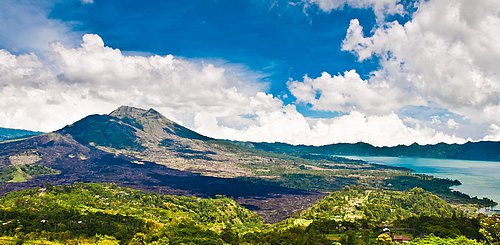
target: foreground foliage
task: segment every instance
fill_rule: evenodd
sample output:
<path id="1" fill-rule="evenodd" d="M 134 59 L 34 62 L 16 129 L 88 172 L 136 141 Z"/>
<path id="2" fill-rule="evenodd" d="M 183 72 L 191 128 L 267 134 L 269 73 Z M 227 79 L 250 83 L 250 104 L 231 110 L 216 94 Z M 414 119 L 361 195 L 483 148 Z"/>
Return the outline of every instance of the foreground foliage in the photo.
<path id="1" fill-rule="evenodd" d="M 87 239 L 94 237 L 96 234 L 114 237 L 118 240 L 127 243 L 138 240 L 152 242 L 167 238 L 174 243 L 181 243 L 187 239 L 201 243 L 209 244 L 222 241 L 218 235 L 223 229 L 231 227 L 242 230 L 262 225 L 261 219 L 254 213 L 240 206 L 232 200 L 224 197 L 212 199 L 205 199 L 193 197 L 156 195 L 124 188 L 109 184 L 75 184 L 71 186 L 49 187 L 42 189 L 33 189 L 10 193 L 0 199 L 0 219 L 3 223 L 1 231 L 3 235 L 20 237 L 29 240 L 44 239 L 61 241 L 83 237 Z"/>
<path id="2" fill-rule="evenodd" d="M 463 236 L 461 236 L 454 238 L 442 238 L 432 235 L 430 236 L 429 236 L 424 239 L 418 239 L 414 241 L 411 242 L 411 244 L 418 245 L 480 245 L 485 244 L 485 243 L 478 241 L 474 239 L 469 239 Z"/>
<path id="3" fill-rule="evenodd" d="M 408 192 L 380 190 L 368 190 L 355 187 L 332 193 L 299 215 L 276 224 L 264 224 L 259 216 L 226 197 L 206 198 L 158 195 L 121 187 L 113 184 L 79 184 L 67 186 L 50 186 L 10 193 L 0 198 L 0 244 L 190 244 L 394 244 L 395 235 L 413 239 L 412 244 L 499 244 L 500 221 L 498 216 L 476 218 L 467 216 L 449 205 L 438 197 L 422 189 L 415 188 Z M 384 228 L 393 230 L 388 233 Z"/>
<path id="4" fill-rule="evenodd" d="M 359 219 L 367 220 L 371 225 L 389 224 L 397 220 L 401 220 L 421 216 L 447 218 L 452 217 L 456 211 L 447 203 L 438 197 L 419 188 L 415 188 L 407 192 L 371 190 L 366 190 L 359 188 L 348 188 L 341 192 L 335 192 L 328 196 L 312 207 L 304 212 L 303 217 L 311 219 L 323 218 L 327 219 L 332 217 L 337 220 L 342 220 L 353 221 Z"/>

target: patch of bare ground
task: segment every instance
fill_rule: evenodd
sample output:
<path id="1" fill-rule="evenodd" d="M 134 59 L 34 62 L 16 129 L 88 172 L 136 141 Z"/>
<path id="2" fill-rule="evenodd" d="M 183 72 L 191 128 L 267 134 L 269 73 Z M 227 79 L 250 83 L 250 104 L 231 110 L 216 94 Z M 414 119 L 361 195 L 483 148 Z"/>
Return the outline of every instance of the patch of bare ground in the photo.
<path id="1" fill-rule="evenodd" d="M 12 155 L 8 157 L 9 160 L 12 165 L 16 165 L 31 164 L 35 163 L 41 160 L 40 156 L 35 153 L 37 152 L 24 152 L 24 153 L 16 155 Z"/>
<path id="2" fill-rule="evenodd" d="M 261 197 L 247 197 L 235 199 L 239 204 L 255 212 L 261 216 L 265 223 L 276 223 L 284 220 L 306 209 L 327 195 L 327 193 L 310 193 L 306 194 L 281 194 L 270 197 L 263 198 Z"/>

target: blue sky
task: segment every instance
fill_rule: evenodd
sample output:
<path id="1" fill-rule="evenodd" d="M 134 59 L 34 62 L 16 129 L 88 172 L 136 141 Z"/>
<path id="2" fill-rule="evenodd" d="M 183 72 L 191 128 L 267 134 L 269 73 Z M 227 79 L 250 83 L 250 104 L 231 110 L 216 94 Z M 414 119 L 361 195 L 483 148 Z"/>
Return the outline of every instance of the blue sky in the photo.
<path id="1" fill-rule="evenodd" d="M 7 0 L 0 3 L 0 69 L 4 75 L 0 77 L 1 112 L 0 126 L 51 131 L 92 113 L 105 113 L 122 104 L 143 107 L 154 107 L 181 124 L 211 136 L 230 139 L 315 144 L 363 141 L 379 145 L 449 142 L 464 142 L 468 140 L 497 140 L 500 136 L 500 122 L 496 116 L 500 111 L 499 75 L 495 64 L 500 65 L 500 54 L 486 50 L 496 50 L 500 36 L 491 31 L 499 20 L 500 5 L 494 1 L 482 0 L 474 4 L 461 0 L 451 3 L 444 0 L 415 1 L 399 0 L 202 0 L 170 1 L 48 0 Z"/>
<path id="2" fill-rule="evenodd" d="M 353 9 L 347 6 L 341 10 L 330 13 L 321 12 L 317 7 L 312 7 L 304 12 L 303 5 L 293 5 L 285 1 L 253 0 L 211 0 L 201 1 L 197 0 L 177 1 L 140 1 L 127 0 L 118 2 L 110 1 L 96 1 L 92 4 L 82 4 L 76 1 L 65 1 L 55 4 L 50 13 L 50 17 L 74 24 L 73 29 L 85 33 L 98 33 L 109 46 L 123 50 L 135 51 L 154 54 L 172 54 L 189 58 L 214 59 L 221 59 L 227 62 L 241 64 L 264 74 L 263 80 L 270 83 L 270 92 L 274 94 L 288 93 L 285 85 L 289 78 L 299 79 L 306 74 L 317 77 L 323 70 L 335 74 L 350 69 L 355 69 L 365 77 L 376 68 L 378 61 L 374 59 L 363 62 L 356 62 L 356 57 L 340 48 L 351 19 L 356 18 L 366 26 L 366 32 L 370 31 L 376 23 L 374 13 L 368 9 Z"/>

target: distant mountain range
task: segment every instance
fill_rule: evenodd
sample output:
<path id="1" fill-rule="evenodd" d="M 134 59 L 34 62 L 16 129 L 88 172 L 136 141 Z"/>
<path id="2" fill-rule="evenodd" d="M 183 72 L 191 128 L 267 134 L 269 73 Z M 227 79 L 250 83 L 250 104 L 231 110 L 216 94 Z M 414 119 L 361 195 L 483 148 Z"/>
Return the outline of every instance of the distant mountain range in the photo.
<path id="1" fill-rule="evenodd" d="M 338 155 L 343 156 L 379 156 L 402 157 L 434 158 L 449 159 L 476 160 L 500 161 L 500 142 L 484 141 L 478 142 L 468 142 L 464 144 L 451 144 L 441 143 L 433 145 L 420 145 L 416 143 L 408 146 L 404 145 L 400 145 L 392 147 L 378 147 L 365 143 L 343 143 L 320 146 L 293 145 L 282 143 L 247 143 L 248 146 L 258 149 L 278 153 L 289 154 L 299 156 L 313 155 L 324 156 Z"/>
<path id="2" fill-rule="evenodd" d="M 29 137 L 38 135 L 43 134 L 40 132 L 30 131 L 26 130 L 16 129 L 4 128 L 0 127 L 0 142 L 2 141 L 16 139 Z"/>

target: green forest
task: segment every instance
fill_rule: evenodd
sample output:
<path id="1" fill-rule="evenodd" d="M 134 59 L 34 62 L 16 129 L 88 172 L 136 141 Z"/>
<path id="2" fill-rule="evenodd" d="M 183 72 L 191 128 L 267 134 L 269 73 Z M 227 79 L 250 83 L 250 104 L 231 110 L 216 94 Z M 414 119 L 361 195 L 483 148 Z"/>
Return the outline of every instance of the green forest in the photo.
<path id="1" fill-rule="evenodd" d="M 161 195 L 120 187 L 114 184 L 89 184 L 78 183 L 71 185 L 34 188 L 10 193 L 0 198 L 0 244 L 392 244 L 402 239 L 410 239 L 412 244 L 500 244 L 500 217 L 476 215 L 451 206 L 437 196 L 420 188 L 415 188 L 408 191 L 370 190 L 354 187 L 347 187 L 340 191 L 333 192 L 309 208 L 281 222 L 274 224 L 265 224 L 259 216 L 227 197 L 219 196 L 213 198 Z"/>

